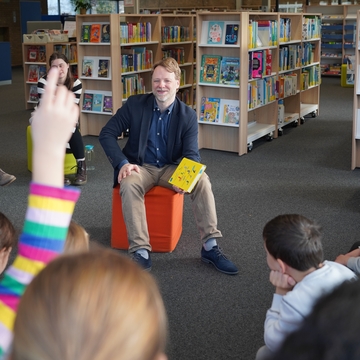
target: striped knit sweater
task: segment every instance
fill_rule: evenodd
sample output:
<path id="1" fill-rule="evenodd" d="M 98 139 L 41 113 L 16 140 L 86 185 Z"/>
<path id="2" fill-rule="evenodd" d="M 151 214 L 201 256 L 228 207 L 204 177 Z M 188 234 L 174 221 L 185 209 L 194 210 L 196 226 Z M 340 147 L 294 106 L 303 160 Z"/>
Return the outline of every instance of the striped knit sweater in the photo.
<path id="1" fill-rule="evenodd" d="M 23 231 L 20 237 L 17 256 L 14 262 L 5 273 L 0 285 L 0 358 L 8 351 L 11 344 L 13 324 L 15 319 L 17 307 L 23 292 L 34 276 L 62 251 L 67 234 L 68 228 L 75 206 L 80 194 L 79 190 L 71 187 L 65 188 L 56 188 L 35 183 L 31 183 L 27 209 Z"/>

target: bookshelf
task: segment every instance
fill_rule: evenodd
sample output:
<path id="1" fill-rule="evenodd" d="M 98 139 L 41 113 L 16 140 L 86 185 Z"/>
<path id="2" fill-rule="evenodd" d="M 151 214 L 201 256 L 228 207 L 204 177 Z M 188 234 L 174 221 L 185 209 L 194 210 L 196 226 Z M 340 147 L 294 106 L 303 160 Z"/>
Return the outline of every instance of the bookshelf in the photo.
<path id="1" fill-rule="evenodd" d="M 199 147 L 234 152 L 241 156 L 252 150 L 253 142 L 263 137 L 270 140 L 282 134 L 283 127 L 291 123 L 297 126 L 307 113 L 316 116 L 319 110 L 320 74 L 320 14 L 239 12 L 221 13 L 198 12 L 197 17 L 197 58 L 198 62 L 196 95 L 198 104 L 197 111 L 199 122 Z M 222 68 L 220 64 L 220 81 L 204 78 L 204 69 L 210 67 L 201 60 L 205 58 L 215 59 L 220 55 L 224 61 L 225 57 L 239 58 L 240 62 L 238 83 L 223 83 L 221 80 Z M 225 44 L 223 40 L 218 43 L 208 40 L 212 26 L 217 23 L 224 28 L 222 32 L 226 33 L 226 24 L 239 23 L 239 42 L 235 44 Z M 221 117 L 224 102 L 220 99 L 237 100 L 240 108 L 237 123 L 229 123 Z M 203 109 L 216 108 L 216 102 L 220 103 L 219 118 L 214 118 Z M 280 104 L 283 112 L 282 121 L 279 121 Z M 312 34 L 310 29 L 317 29 L 318 33 Z M 260 62 L 261 74 L 257 71 Z"/>
<path id="2" fill-rule="evenodd" d="M 305 12 L 310 13 L 318 13 L 322 14 L 321 58 L 321 67 L 322 75 L 333 76 L 341 76 L 341 66 L 346 56 L 355 56 L 355 46 L 354 46 L 356 27 L 356 12 L 360 9 L 360 5 L 331 5 L 327 6 L 313 5 L 305 6 Z"/>
<path id="3" fill-rule="evenodd" d="M 360 73 L 359 69 L 360 63 L 360 40 L 359 31 L 360 30 L 356 31 L 355 64 L 355 72 L 354 91 L 353 114 L 353 121 L 352 144 L 352 152 L 351 169 L 353 170 L 360 167 Z M 357 29 L 360 29 L 360 10 L 358 10 L 356 22 L 357 22 Z"/>
<path id="4" fill-rule="evenodd" d="M 23 43 L 22 46 L 23 59 L 24 79 L 25 101 L 25 109 L 32 109 L 38 104 L 37 89 L 37 83 L 39 78 L 46 73 L 48 69 L 49 59 L 53 52 L 58 51 L 65 54 L 69 60 L 70 64 L 70 68 L 74 76 L 77 77 L 77 57 L 76 42 L 59 43 L 57 42 L 41 42 L 37 43 Z M 35 75 L 30 78 L 31 74 Z"/>
<path id="5" fill-rule="evenodd" d="M 182 76 L 179 90 L 177 96 L 185 103 L 189 106 L 194 107 L 194 97 L 195 93 L 194 84 L 194 67 L 196 63 L 194 56 L 195 45 L 194 44 L 194 16 L 178 14 L 180 15 L 161 14 L 161 49 L 163 58 L 170 56 L 176 59 L 182 71 Z"/>
<path id="6" fill-rule="evenodd" d="M 118 96 L 122 91 L 119 63 L 115 60 L 120 59 L 120 34 L 118 14 L 95 14 L 93 15 L 77 15 L 76 20 L 76 31 L 78 55 L 78 76 L 83 85 L 83 93 L 80 102 L 80 127 L 82 135 L 98 135 L 102 128 L 108 121 L 114 110 L 111 111 L 111 105 L 107 106 L 105 103 L 110 102 L 109 98 L 111 95 L 112 103 L 112 109 L 118 109 L 121 105 L 121 97 Z M 83 33 L 84 26 L 91 26 L 94 24 L 99 24 L 101 29 L 106 28 L 107 33 L 110 29 L 110 39 L 105 40 L 100 38 L 98 42 L 86 42 Z M 104 60 L 108 67 L 106 76 L 102 77 L 100 67 L 104 65 Z M 93 99 L 95 107 L 93 109 L 91 101 Z"/>

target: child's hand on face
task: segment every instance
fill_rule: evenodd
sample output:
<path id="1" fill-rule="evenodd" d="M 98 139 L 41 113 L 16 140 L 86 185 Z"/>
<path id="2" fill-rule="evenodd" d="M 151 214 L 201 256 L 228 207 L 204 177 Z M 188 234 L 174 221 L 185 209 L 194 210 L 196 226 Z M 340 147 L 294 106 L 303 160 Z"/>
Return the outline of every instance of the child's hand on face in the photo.
<path id="1" fill-rule="evenodd" d="M 280 271 L 271 270 L 269 279 L 272 285 L 276 286 L 276 293 L 282 295 L 286 294 L 289 291 L 293 289 L 293 288 L 296 284 L 296 282 L 290 275 L 283 273 Z"/>

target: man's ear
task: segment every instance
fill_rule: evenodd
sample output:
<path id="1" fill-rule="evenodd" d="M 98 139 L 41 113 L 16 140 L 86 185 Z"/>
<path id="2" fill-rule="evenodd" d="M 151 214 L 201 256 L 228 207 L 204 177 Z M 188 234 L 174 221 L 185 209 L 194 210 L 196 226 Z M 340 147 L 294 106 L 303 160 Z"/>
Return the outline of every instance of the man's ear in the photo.
<path id="1" fill-rule="evenodd" d="M 281 269 L 281 272 L 284 274 L 286 270 L 287 266 L 281 259 L 276 259 L 276 260 L 278 263 Z"/>

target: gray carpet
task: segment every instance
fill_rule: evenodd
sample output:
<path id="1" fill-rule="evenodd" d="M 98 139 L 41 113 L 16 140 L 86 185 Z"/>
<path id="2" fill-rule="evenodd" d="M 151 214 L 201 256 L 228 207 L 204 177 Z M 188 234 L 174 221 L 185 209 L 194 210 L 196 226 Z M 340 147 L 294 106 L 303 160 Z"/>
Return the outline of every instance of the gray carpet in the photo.
<path id="1" fill-rule="evenodd" d="M 208 150 L 201 150 L 202 161 L 207 165 L 207 172 L 211 178 L 217 203 L 219 226 L 223 233 L 224 238 L 220 245 L 240 269 L 239 275 L 231 277 L 217 272 L 210 266 L 201 263 L 199 235 L 193 218 L 189 198 L 185 199 L 183 233 L 175 252 L 166 254 L 153 254 L 153 274 L 157 279 L 163 295 L 168 313 L 170 326 L 170 335 L 167 353 L 170 360 L 210 359 L 215 360 L 232 359 L 251 360 L 263 342 L 263 323 L 266 310 L 270 306 L 273 289 L 268 280 L 268 273 L 261 235 L 264 224 L 279 213 L 300 213 L 323 224 L 325 257 L 333 260 L 337 254 L 346 250 L 355 240 L 359 240 L 360 226 L 360 199 L 359 170 L 350 171 L 353 89 L 340 87 L 340 78 L 324 78 L 321 90 L 320 116 L 306 119 L 304 124 L 296 128 L 289 126 L 284 129 L 284 135 L 270 142 L 261 139 L 255 142 L 253 152 L 241 157 L 231 153 Z M 22 225 L 27 202 L 28 185 L 31 175 L 27 169 L 26 132 L 30 111 L 24 110 L 24 96 L 22 70 L 16 67 L 13 71 L 13 85 L 0 86 L 0 98 L 3 99 L 0 111 L 0 167 L 18 177 L 15 183 L 0 189 L 0 211 L 6 213 L 20 231 Z M 84 142 L 95 146 L 96 169 L 90 172 L 75 211 L 74 218 L 87 229 L 93 240 L 110 247 L 112 170 L 99 144 L 97 137 L 85 136 Z M 127 140 L 119 140 L 120 146 Z"/>

